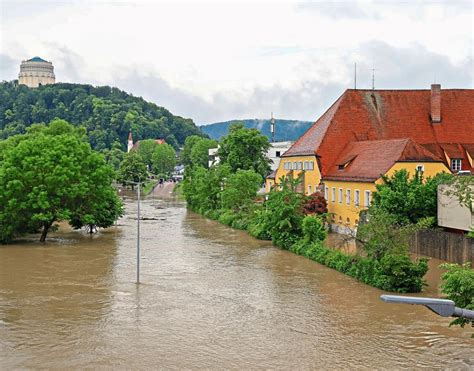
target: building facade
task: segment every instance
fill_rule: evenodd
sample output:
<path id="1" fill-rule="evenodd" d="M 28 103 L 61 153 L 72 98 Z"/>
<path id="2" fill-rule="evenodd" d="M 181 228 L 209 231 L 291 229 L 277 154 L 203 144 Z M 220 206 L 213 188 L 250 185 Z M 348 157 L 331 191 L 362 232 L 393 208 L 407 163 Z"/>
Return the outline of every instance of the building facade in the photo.
<path id="1" fill-rule="evenodd" d="M 324 191 L 330 212 L 333 216 L 333 226 L 337 229 L 355 229 L 358 223 L 360 211 L 367 208 L 370 203 L 371 195 L 383 175 L 391 175 L 395 170 L 406 169 L 412 175 L 421 170 L 426 177 L 443 171 L 460 172 L 474 172 L 474 89 L 451 89 L 441 90 L 440 84 L 433 84 L 430 90 L 347 90 L 283 155 L 277 171 L 266 180 L 268 190 L 277 185 L 282 176 L 301 177 L 300 191 L 310 195 L 317 189 Z"/>
<path id="2" fill-rule="evenodd" d="M 46 61 L 39 57 L 35 57 L 33 58 L 22 62 L 20 66 L 19 83 L 27 86 L 30 88 L 36 88 L 42 85 L 55 84 L 55 79 L 54 68 L 52 62 Z"/>

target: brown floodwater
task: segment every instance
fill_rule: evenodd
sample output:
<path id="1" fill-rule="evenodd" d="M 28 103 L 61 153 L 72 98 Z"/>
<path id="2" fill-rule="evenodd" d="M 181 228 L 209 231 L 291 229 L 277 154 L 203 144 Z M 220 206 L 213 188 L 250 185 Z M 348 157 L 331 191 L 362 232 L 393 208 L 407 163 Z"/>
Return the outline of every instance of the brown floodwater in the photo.
<path id="1" fill-rule="evenodd" d="M 0 369 L 33 368 L 61 369 L 106 368 L 144 369 L 153 368 L 186 369 L 270 369 L 437 368 L 474 369 L 474 340 L 470 339 L 471 329 L 448 328 L 449 319 L 442 318 L 421 307 L 386 304 L 379 300 L 382 291 L 362 284 L 342 274 L 299 256 L 273 247 L 269 242 L 255 240 L 243 232 L 231 229 L 187 210 L 184 203 L 173 199 L 159 200 L 149 198 L 142 203 L 142 215 L 148 219 L 141 222 L 142 247 L 141 284 L 136 286 L 136 205 L 133 199 L 127 199 L 127 213 L 117 226 L 91 236 L 65 228 L 51 235 L 45 245 L 28 239 L 0 248 Z M 439 261 L 431 260 L 430 286 L 423 295 L 438 295 Z"/>

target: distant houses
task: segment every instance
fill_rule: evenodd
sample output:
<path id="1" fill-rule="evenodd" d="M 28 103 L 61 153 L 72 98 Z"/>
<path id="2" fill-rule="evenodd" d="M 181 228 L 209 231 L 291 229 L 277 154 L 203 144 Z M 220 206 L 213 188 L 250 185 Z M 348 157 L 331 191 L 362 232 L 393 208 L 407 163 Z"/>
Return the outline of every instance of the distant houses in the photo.
<path id="1" fill-rule="evenodd" d="M 318 120 L 283 154 L 277 170 L 266 179 L 266 190 L 278 185 L 281 176 L 302 177 L 301 191 L 308 195 L 319 189 L 323 190 L 328 204 L 328 210 L 333 215 L 332 226 L 335 231 L 350 231 L 358 227 L 360 211 L 370 206 L 372 192 L 383 175 L 391 175 L 395 170 L 406 169 L 413 175 L 418 171 L 429 177 L 441 172 L 474 172 L 474 89 L 441 89 L 440 84 L 433 84 L 429 90 L 346 90 Z"/>

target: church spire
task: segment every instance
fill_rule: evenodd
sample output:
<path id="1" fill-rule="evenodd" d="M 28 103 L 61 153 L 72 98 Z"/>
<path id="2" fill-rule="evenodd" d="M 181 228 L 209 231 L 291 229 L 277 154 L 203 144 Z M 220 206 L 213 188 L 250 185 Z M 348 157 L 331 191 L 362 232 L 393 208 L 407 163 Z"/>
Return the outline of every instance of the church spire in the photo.
<path id="1" fill-rule="evenodd" d="M 128 138 L 127 153 L 130 152 L 133 147 L 133 140 L 132 133 L 130 130 Z"/>

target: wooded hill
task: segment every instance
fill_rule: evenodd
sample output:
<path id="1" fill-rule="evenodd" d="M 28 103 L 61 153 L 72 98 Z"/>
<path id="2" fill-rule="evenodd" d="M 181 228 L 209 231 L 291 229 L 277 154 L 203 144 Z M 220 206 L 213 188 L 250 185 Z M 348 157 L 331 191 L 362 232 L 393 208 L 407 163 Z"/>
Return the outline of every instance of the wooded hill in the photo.
<path id="1" fill-rule="evenodd" d="M 48 123 L 55 118 L 63 119 L 76 126 L 85 126 L 91 146 L 97 150 L 101 150 L 111 148 L 114 142 L 119 142 L 125 151 L 129 130 L 133 133 L 134 140 L 150 138 L 165 138 L 166 142 L 170 144 L 176 148 L 183 145 L 186 137 L 190 135 L 196 135 L 205 136 L 192 120 L 173 115 L 168 110 L 153 103 L 147 102 L 143 98 L 134 96 L 114 87 L 104 86 L 95 87 L 90 85 L 63 83 L 42 86 L 35 89 L 31 89 L 23 85 L 19 85 L 15 82 L 0 82 L 0 139 L 4 139 L 12 135 L 24 133 L 28 127 L 34 123 Z"/>
<path id="2" fill-rule="evenodd" d="M 227 135 L 230 127 L 234 123 L 242 123 L 245 127 L 258 129 L 261 133 L 271 139 L 270 124 L 270 120 L 266 119 L 246 119 L 244 120 L 233 120 L 224 122 L 220 122 L 201 126 L 201 130 L 205 133 L 212 139 L 220 140 L 223 136 Z M 312 124 L 314 122 L 306 121 L 290 120 L 276 119 L 275 124 L 276 128 L 275 133 L 275 141 L 294 141 L 300 137 Z"/>

